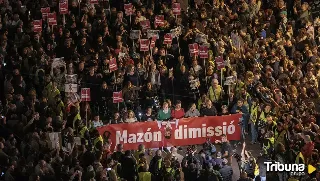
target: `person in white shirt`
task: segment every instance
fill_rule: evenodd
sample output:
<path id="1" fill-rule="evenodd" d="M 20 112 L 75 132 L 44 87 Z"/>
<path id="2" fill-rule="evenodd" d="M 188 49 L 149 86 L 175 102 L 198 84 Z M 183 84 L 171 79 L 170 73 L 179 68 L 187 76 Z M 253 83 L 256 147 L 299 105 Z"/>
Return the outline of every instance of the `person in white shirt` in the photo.
<path id="1" fill-rule="evenodd" d="M 196 109 L 196 105 L 197 104 L 193 103 L 190 108 L 186 113 L 185 116 L 186 118 L 191 117 L 199 117 L 200 116 L 200 112 Z"/>
<path id="2" fill-rule="evenodd" d="M 97 113 L 94 117 L 94 118 L 91 123 L 91 126 L 90 126 L 92 129 L 103 126 L 103 123 L 100 119 L 99 115 Z"/>
<path id="3" fill-rule="evenodd" d="M 134 113 L 131 109 L 129 112 L 128 110 L 128 116 L 125 121 L 127 123 L 132 123 L 137 122 L 137 118 L 136 118 Z"/>

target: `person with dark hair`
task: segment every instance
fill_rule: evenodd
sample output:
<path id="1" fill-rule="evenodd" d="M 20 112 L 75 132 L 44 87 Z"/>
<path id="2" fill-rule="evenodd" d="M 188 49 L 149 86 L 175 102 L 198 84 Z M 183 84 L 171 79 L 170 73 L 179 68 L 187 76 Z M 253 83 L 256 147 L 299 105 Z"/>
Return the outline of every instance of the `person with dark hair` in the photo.
<path id="1" fill-rule="evenodd" d="M 135 181 L 135 180 L 137 177 L 137 167 L 136 162 L 130 150 L 126 150 L 128 151 L 125 151 L 124 157 L 120 163 L 121 163 L 122 167 L 122 178 L 126 179 L 128 181 Z"/>

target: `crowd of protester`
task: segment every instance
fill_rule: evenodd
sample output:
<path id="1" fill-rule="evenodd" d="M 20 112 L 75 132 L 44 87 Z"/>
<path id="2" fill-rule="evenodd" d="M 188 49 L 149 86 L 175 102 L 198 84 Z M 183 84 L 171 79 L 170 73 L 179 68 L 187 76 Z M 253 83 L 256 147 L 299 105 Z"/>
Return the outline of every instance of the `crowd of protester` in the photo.
<path id="1" fill-rule="evenodd" d="M 266 173 L 263 161 L 274 160 L 281 163 L 297 163 L 318 167 L 320 143 L 319 118 L 319 99 L 320 61 L 318 49 L 320 42 L 320 22 L 317 17 L 313 17 L 307 0 L 229 0 L 197 1 L 181 2 L 181 15 L 175 16 L 171 7 L 177 0 L 133 0 L 133 16 L 126 16 L 124 7 L 129 1 L 100 1 L 96 4 L 90 4 L 91 0 L 69 0 L 69 14 L 59 15 L 59 2 L 43 0 L 0 0 L 0 96 L 1 100 L 0 119 L 0 180 L 77 180 L 176 181 L 180 180 L 191 181 L 226 181 L 237 180 L 242 181 L 271 179 L 280 181 L 293 180 L 320 180 L 318 172 L 303 176 L 280 172 Z M 123 150 L 123 145 L 118 145 L 115 152 L 110 151 L 110 144 L 94 129 L 103 125 L 144 121 L 164 121 L 189 117 L 226 115 L 242 113 L 242 138 L 240 144 L 229 142 L 225 135 L 215 143 L 206 142 L 203 146 L 191 145 L 184 154 L 179 148 L 151 151 L 140 145 L 137 151 Z M 152 30 L 159 30 L 159 36 L 152 51 L 141 52 L 139 42 L 130 38 L 130 30 L 142 30 L 141 21 L 150 20 Z M 90 88 L 90 102 L 81 102 L 77 95 L 65 90 L 66 75 L 77 75 L 78 88 Z M 43 19 L 40 9 L 49 6 L 52 12 L 57 12 L 58 26 L 49 26 L 45 19 L 42 25 L 42 32 L 34 33 L 33 20 Z M 209 46 L 209 58 L 205 59 L 190 55 L 188 45 L 196 42 Z M 181 34 L 174 38 L 171 44 L 164 44 L 164 35 L 177 27 L 181 27 Z M 248 144 L 257 145 L 263 150 L 259 159 L 245 149 Z M 47 134 L 61 132 L 63 143 L 51 144 Z M 124 102 L 117 104 L 112 103 L 113 92 L 122 91 Z M 215 59 L 218 55 L 225 60 L 225 68 L 219 71 Z M 240 178 L 233 178 L 234 167 L 232 159 L 239 163 Z M 164 15 L 164 22 L 160 27 L 154 24 L 156 15 Z M 115 57 L 118 70 L 110 71 L 109 63 Z M 53 68 L 53 60 L 63 57 L 62 66 Z M 234 84 L 225 85 L 225 78 L 233 76 Z M 237 155 L 233 150 L 242 143 L 243 151 Z M 221 144 L 220 152 L 216 150 L 214 144 Z M 147 33 L 142 31 L 140 38 L 147 38 Z M 200 43 L 198 35 L 207 35 Z M 80 137 L 80 143 L 76 144 L 76 137 Z M 65 142 L 72 144 L 66 149 Z"/>

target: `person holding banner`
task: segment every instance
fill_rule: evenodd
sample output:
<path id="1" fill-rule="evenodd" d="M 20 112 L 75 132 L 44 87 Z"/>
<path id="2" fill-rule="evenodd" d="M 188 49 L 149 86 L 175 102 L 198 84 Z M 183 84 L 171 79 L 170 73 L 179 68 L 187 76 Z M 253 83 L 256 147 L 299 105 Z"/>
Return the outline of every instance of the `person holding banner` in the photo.
<path id="1" fill-rule="evenodd" d="M 221 101 L 223 93 L 223 89 L 222 88 L 219 84 L 219 81 L 217 79 L 213 79 L 212 82 L 211 86 L 209 88 L 207 95 L 214 105 L 214 107 L 215 107 L 220 110 L 221 106 Z"/>
<path id="2" fill-rule="evenodd" d="M 161 109 L 158 111 L 157 120 L 162 121 L 168 121 L 171 117 L 171 109 L 170 111 L 169 106 L 167 102 L 164 102 L 163 105 L 162 109 Z"/>

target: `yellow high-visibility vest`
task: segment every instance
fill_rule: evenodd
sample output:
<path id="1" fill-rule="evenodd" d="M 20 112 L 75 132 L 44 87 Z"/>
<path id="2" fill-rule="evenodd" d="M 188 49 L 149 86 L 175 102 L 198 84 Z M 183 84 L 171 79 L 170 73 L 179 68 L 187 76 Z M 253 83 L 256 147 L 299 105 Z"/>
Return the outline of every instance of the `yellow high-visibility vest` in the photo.
<path id="1" fill-rule="evenodd" d="M 152 176 L 150 172 L 141 172 L 137 175 L 139 176 L 139 181 L 151 181 Z"/>
<path id="2" fill-rule="evenodd" d="M 252 106 L 250 110 L 250 120 L 254 123 L 256 123 L 257 118 L 258 114 L 258 106 Z"/>
<path id="3" fill-rule="evenodd" d="M 85 125 L 80 131 L 79 133 L 80 137 L 80 138 L 84 138 L 85 132 L 89 130 L 88 129 Z"/>
<path id="4" fill-rule="evenodd" d="M 73 122 L 73 129 L 75 129 L 75 124 L 77 120 L 81 120 L 81 117 L 79 113 L 74 117 Z"/>
<path id="5" fill-rule="evenodd" d="M 254 175 L 257 176 L 259 175 L 259 165 L 257 163 L 255 157 L 254 160 L 255 164 Z"/>
<path id="6" fill-rule="evenodd" d="M 79 131 L 79 135 L 81 139 L 85 139 L 85 135 L 86 131 L 89 131 L 87 127 L 85 126 Z M 88 143 L 87 139 L 85 144 L 87 145 Z"/>
<path id="7" fill-rule="evenodd" d="M 303 163 L 302 164 L 304 164 L 305 164 L 305 160 L 303 155 L 300 151 L 296 158 L 295 162 L 296 164 L 300 164 L 300 157 Z"/>
<path id="8" fill-rule="evenodd" d="M 221 86 L 219 86 L 216 88 L 214 89 L 211 85 L 208 92 L 208 96 L 210 100 L 214 103 L 218 102 L 219 100 L 220 102 L 221 96 L 222 89 Z"/>
<path id="9" fill-rule="evenodd" d="M 100 137 L 95 138 L 94 143 L 94 147 L 96 151 L 99 151 L 99 149 L 97 149 L 96 144 L 101 141 L 103 145 L 103 139 L 101 135 L 98 136 Z"/>
<path id="10" fill-rule="evenodd" d="M 274 140 L 273 136 L 272 138 L 268 138 L 269 142 L 268 140 L 268 145 L 266 146 L 264 146 L 264 150 L 265 154 L 267 154 L 269 149 L 270 149 L 270 147 L 274 145 L 275 138 Z"/>
<path id="11" fill-rule="evenodd" d="M 286 130 L 283 130 L 279 135 L 278 131 L 275 132 L 276 142 L 275 140 L 275 145 L 280 144 L 278 143 L 282 143 L 283 144 L 285 140 L 284 141 L 285 138 Z"/>

